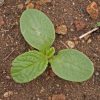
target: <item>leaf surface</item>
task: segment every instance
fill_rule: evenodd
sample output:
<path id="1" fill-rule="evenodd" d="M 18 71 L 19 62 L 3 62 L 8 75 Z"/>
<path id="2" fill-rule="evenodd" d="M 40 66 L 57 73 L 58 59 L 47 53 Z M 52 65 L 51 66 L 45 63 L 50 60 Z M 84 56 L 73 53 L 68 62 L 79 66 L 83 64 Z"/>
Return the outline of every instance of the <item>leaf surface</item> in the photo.
<path id="1" fill-rule="evenodd" d="M 38 10 L 34 9 L 28 9 L 24 11 L 20 19 L 20 24 L 21 32 L 27 42 L 33 47 L 39 50 L 44 50 L 42 49 L 50 48 L 50 47 L 54 41 L 55 37 L 55 31 L 54 26 L 48 17 L 42 12 Z"/>
<path id="2" fill-rule="evenodd" d="M 25 83 L 30 81 L 36 78 L 45 71 L 46 68 L 48 64 L 48 60 L 47 60 L 46 56 L 45 56 L 41 53 L 37 51 L 30 51 L 25 53 L 21 55 L 20 55 L 17 57 L 15 59 L 12 63 L 11 74 L 14 80 L 18 83 Z"/>
<path id="3" fill-rule="evenodd" d="M 60 51 L 57 56 L 53 57 L 54 58 L 50 60 L 51 66 L 55 74 L 59 76 L 59 77 L 64 79 L 67 80 L 77 82 L 81 82 L 87 80 L 92 76 L 94 69 L 93 64 L 87 56 L 86 56 L 82 53 L 76 50 L 72 49 L 66 49 L 61 51 Z"/>

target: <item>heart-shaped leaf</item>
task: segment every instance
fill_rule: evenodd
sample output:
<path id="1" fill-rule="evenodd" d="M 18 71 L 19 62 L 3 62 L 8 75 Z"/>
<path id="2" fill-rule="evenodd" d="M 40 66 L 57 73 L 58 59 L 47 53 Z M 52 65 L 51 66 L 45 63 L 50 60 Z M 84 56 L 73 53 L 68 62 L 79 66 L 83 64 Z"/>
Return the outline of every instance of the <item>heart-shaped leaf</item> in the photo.
<path id="1" fill-rule="evenodd" d="M 54 57 L 50 60 L 51 66 L 55 74 L 62 78 L 66 80 L 78 82 L 80 82 L 84 81 L 88 79 L 92 76 L 94 69 L 93 64 L 87 56 L 86 56 L 82 53 L 76 50 L 70 49 L 66 49 L 61 51 L 60 51 L 57 56 Z"/>
<path id="2" fill-rule="evenodd" d="M 42 49 L 50 48 L 50 47 L 54 41 L 55 37 L 55 31 L 54 26 L 48 17 L 42 12 L 38 10 L 34 9 L 28 9 L 24 11 L 20 19 L 20 24 L 21 32 L 27 42 L 33 47 L 39 50 L 44 50 Z"/>
<path id="3" fill-rule="evenodd" d="M 45 71 L 46 67 L 47 67 L 48 63 L 47 57 L 45 56 L 41 53 L 37 51 L 29 51 L 31 52 L 27 52 L 17 57 L 16 58 L 13 62 L 12 64 L 11 73 L 12 76 L 14 80 L 18 83 L 25 83 L 30 81 L 36 78 Z"/>

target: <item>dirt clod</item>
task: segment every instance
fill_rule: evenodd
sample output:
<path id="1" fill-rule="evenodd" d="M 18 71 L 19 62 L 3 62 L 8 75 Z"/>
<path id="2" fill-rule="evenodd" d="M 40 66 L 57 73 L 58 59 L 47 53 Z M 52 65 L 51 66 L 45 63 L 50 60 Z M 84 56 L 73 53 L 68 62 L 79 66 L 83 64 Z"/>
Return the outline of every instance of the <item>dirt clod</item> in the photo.
<path id="1" fill-rule="evenodd" d="M 32 1 L 30 0 L 26 0 L 25 4 L 27 5 L 28 4 Z"/>
<path id="2" fill-rule="evenodd" d="M 94 27 L 98 20 L 99 22 L 100 20 L 100 16 L 98 16 L 97 20 L 92 20 L 92 18 L 90 18 L 88 13 L 86 13 L 86 8 L 89 2 L 90 1 L 96 1 L 100 9 L 100 0 L 53 0 L 49 3 L 47 3 L 40 5 L 36 2 L 41 0 L 3 0 L 6 2 L 0 8 L 0 15 L 3 19 L 4 23 L 0 28 L 0 99 L 5 100 L 51 100 L 55 97 L 52 95 L 58 95 L 62 94 L 66 95 L 66 96 L 65 100 L 100 100 L 100 55 L 100 34 L 99 36 L 100 31 L 98 30 L 94 32 L 90 36 L 90 37 L 86 36 L 86 40 L 85 37 L 81 39 L 78 38 L 83 34 L 83 35 Z M 67 26 L 68 30 L 65 35 L 60 35 L 56 34 L 56 36 L 55 40 L 53 44 L 56 50 L 56 54 L 61 50 L 69 48 L 66 42 L 67 41 L 69 40 L 75 43 L 75 49 L 76 49 L 84 53 L 90 58 L 93 63 L 95 71 L 93 75 L 90 79 L 86 81 L 81 83 L 66 81 L 60 78 L 52 71 L 51 70 L 51 66 L 48 66 L 47 70 L 41 75 L 36 79 L 28 83 L 24 84 L 19 84 L 15 82 L 14 81 L 10 75 L 11 73 L 11 64 L 14 59 L 19 55 L 30 50 L 30 49 L 33 50 L 34 49 L 30 47 L 21 34 L 20 27 L 20 22 L 19 20 L 22 13 L 30 2 L 34 3 L 34 8 L 37 8 L 46 14 L 52 21 L 55 26 L 58 26 L 63 25 Z M 85 20 L 86 26 L 87 27 L 81 30 L 83 31 L 77 31 L 74 24 L 72 23 L 76 20 L 79 20 L 80 18 L 83 22 Z M 13 91 L 13 95 L 11 95 L 8 97 L 4 97 L 4 94 L 9 91 Z M 23 4 L 25 8 L 20 7 L 20 10 L 18 7 L 19 4 Z M 89 44 L 87 44 L 87 42 L 90 38 L 93 41 Z M 60 100 L 56 98 L 55 98 L 55 100 Z M 15 50 L 13 53 L 11 51 Z"/>
<path id="3" fill-rule="evenodd" d="M 28 9 L 30 9 L 34 8 L 34 4 L 33 3 L 29 3 L 26 7 Z"/>
<path id="4" fill-rule="evenodd" d="M 50 0 L 40 0 L 41 2 L 46 3 L 50 3 L 52 1 Z"/>
<path id="5" fill-rule="evenodd" d="M 88 39 L 87 44 L 91 43 L 93 41 L 90 39 Z"/>
<path id="6" fill-rule="evenodd" d="M 4 21 L 2 16 L 0 16 L 0 26 L 4 25 Z"/>
<path id="7" fill-rule="evenodd" d="M 68 30 L 66 26 L 67 25 L 59 25 L 61 26 L 57 26 L 56 31 L 56 33 L 63 35 L 65 35 L 66 34 Z"/>
<path id="8" fill-rule="evenodd" d="M 99 76 L 99 72 L 95 72 L 95 75 L 98 76 Z"/>
<path id="9" fill-rule="evenodd" d="M 6 76 L 6 79 L 9 79 L 7 80 L 11 79 L 10 76 Z"/>
<path id="10" fill-rule="evenodd" d="M 22 3 L 18 5 L 18 9 L 22 10 L 24 7 L 24 5 Z"/>
<path id="11" fill-rule="evenodd" d="M 86 11 L 87 9 L 88 14 L 90 15 L 92 19 L 97 19 L 99 14 L 99 10 L 96 2 L 93 1 L 92 3 L 88 5 Z"/>
<path id="12" fill-rule="evenodd" d="M 75 20 L 74 23 L 77 30 L 78 31 L 83 30 L 86 26 L 86 25 L 85 21 L 81 20 Z"/>
<path id="13" fill-rule="evenodd" d="M 5 98 L 9 97 L 13 95 L 13 91 L 7 91 L 9 92 L 5 92 L 4 95 Z"/>
<path id="14" fill-rule="evenodd" d="M 1 7 L 4 3 L 4 0 L 0 0 L 0 5 Z"/>
<path id="15" fill-rule="evenodd" d="M 69 40 L 67 41 L 66 42 L 69 48 L 74 48 L 75 47 L 75 43 L 72 41 Z"/>
<path id="16" fill-rule="evenodd" d="M 42 87 L 40 91 L 40 93 L 42 93 L 46 90 Z"/>
<path id="17" fill-rule="evenodd" d="M 50 1 L 52 0 L 40 0 L 36 2 L 40 5 L 42 5 L 48 3 L 52 2 Z"/>
<path id="18" fill-rule="evenodd" d="M 51 100 L 66 100 L 65 97 L 65 95 L 63 94 L 59 94 L 57 95 L 53 95 Z"/>
<path id="19" fill-rule="evenodd" d="M 74 41 L 75 45 L 78 45 L 79 42 L 80 41 L 76 40 Z"/>

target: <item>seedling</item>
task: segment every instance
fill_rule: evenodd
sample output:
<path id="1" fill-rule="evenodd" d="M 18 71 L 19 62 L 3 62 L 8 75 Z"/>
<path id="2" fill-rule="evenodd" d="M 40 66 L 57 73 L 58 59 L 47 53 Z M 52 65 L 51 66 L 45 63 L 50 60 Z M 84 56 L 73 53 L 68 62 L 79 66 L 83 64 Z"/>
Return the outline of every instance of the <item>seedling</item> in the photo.
<path id="1" fill-rule="evenodd" d="M 34 79 L 35 79 L 45 71 L 48 66 L 48 63 L 51 64 L 51 67 L 54 73 L 61 78 L 65 80 L 67 80 L 77 82 L 81 82 L 89 79 L 92 75 L 94 71 L 94 69 L 92 61 L 85 55 L 79 51 L 77 50 L 71 49 L 67 49 L 61 50 L 56 56 L 54 47 L 51 47 L 55 39 L 55 31 L 54 26 L 48 17 L 42 12 L 38 10 L 34 9 L 28 9 L 24 11 L 20 19 L 20 26 L 21 32 L 23 36 L 29 45 L 35 48 L 36 49 L 28 52 L 26 52 L 24 53 L 15 58 L 15 59 L 12 63 L 11 74 L 14 80 L 18 83 L 26 83 L 31 81 Z"/>

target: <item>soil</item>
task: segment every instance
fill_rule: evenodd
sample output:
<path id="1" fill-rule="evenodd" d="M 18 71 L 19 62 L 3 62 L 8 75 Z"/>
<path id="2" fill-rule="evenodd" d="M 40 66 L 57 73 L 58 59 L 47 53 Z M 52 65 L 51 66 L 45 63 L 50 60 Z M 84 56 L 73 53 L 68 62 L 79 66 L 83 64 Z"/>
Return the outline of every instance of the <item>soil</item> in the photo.
<path id="1" fill-rule="evenodd" d="M 100 21 L 100 12 L 97 20 L 92 20 L 86 11 L 87 4 L 88 5 L 92 0 L 50 0 L 52 1 L 41 6 L 40 10 L 47 14 L 48 16 L 53 22 L 55 26 L 63 24 L 67 26 L 68 28 L 68 32 L 66 35 L 62 35 L 56 34 L 56 39 L 53 46 L 56 48 L 56 52 L 67 47 L 66 46 L 62 44 L 66 44 L 66 41 L 70 40 L 71 41 L 77 41 L 78 44 L 75 45 L 75 49 L 77 49 L 84 53 L 93 61 L 95 70 L 93 77 L 87 81 L 80 83 L 76 83 L 63 80 L 57 77 L 52 71 L 50 67 L 39 77 L 37 79 L 30 82 L 26 84 L 18 84 L 13 81 L 10 75 L 11 63 L 14 58 L 18 55 L 32 48 L 26 43 L 22 36 L 20 32 L 19 23 L 19 19 L 24 9 L 19 9 L 18 6 L 20 4 L 25 4 L 25 0 L 5 0 L 5 1 L 4 5 L 0 7 L 0 16 L 2 16 L 4 21 L 4 25 L 0 26 L 0 100 L 51 100 L 50 98 L 54 95 L 61 94 L 65 95 L 66 99 L 67 100 L 100 100 L 100 30 L 99 30 L 95 32 L 89 37 L 87 39 L 83 39 L 79 40 L 78 37 L 88 31 L 92 29 L 95 25 L 97 21 Z M 74 24 L 74 21 L 79 19 L 84 20 L 85 23 L 86 21 L 86 28 L 80 31 L 77 31 Z M 14 93 L 9 96 L 4 98 L 4 94 L 9 91 L 11 91 Z M 100 0 L 94 0 L 98 5 L 99 11 L 100 11 Z M 89 43 L 88 40 L 92 40 Z M 59 99 L 62 100 L 64 99 Z"/>

